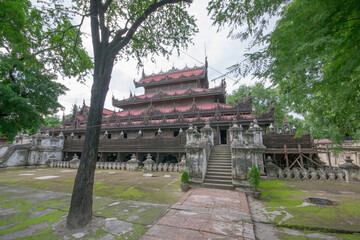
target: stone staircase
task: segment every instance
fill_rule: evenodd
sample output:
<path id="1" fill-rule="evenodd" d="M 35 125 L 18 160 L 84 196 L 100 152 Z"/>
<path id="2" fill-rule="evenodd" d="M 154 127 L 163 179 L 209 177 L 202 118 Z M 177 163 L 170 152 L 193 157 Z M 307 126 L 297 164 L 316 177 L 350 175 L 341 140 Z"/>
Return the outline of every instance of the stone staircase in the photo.
<path id="1" fill-rule="evenodd" d="M 203 184 L 204 187 L 212 188 L 225 189 L 234 189 L 232 182 L 231 159 L 230 145 L 216 145 L 212 148 L 207 168 L 207 170 Z"/>

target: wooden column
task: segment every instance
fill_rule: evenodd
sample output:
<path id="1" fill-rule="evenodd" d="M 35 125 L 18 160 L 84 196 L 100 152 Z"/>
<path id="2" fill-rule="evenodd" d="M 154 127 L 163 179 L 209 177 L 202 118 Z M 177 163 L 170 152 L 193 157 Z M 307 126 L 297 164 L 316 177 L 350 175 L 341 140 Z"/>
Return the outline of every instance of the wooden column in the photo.
<path id="1" fill-rule="evenodd" d="M 303 157 L 301 149 L 301 145 L 299 144 L 298 143 L 299 156 L 300 158 L 301 168 L 304 168 Z"/>
<path id="2" fill-rule="evenodd" d="M 328 144 L 326 144 L 326 152 L 329 165 L 330 169 L 332 169 L 331 159 L 330 152 L 328 146 Z"/>
<path id="3" fill-rule="evenodd" d="M 284 149 L 285 155 L 286 165 L 288 169 L 289 167 L 289 161 L 287 151 L 287 147 L 288 146 L 284 145 Z"/>

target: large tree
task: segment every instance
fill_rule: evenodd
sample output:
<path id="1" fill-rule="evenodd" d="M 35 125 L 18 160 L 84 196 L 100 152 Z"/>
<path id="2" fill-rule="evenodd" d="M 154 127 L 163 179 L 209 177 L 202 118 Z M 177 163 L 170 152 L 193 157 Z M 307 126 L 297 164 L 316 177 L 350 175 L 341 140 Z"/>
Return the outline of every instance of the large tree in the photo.
<path id="1" fill-rule="evenodd" d="M 264 113 L 268 111 L 272 104 L 273 108 L 274 106 L 275 127 L 283 127 L 285 118 L 291 126 L 294 126 L 298 129 L 297 134 L 300 135 L 304 133 L 309 133 L 308 128 L 303 119 L 299 118 L 295 116 L 289 111 L 287 107 L 282 104 L 279 97 L 279 92 L 277 88 L 269 87 L 265 87 L 262 82 L 257 82 L 253 85 L 240 85 L 238 89 L 234 90 L 231 94 L 226 94 L 227 103 L 235 105 L 239 102 L 243 101 L 244 98 L 251 96 L 252 105 L 254 113 L 259 115 Z"/>
<path id="2" fill-rule="evenodd" d="M 233 66 L 232 71 L 244 76 L 250 74 L 256 77 L 270 80 L 279 91 L 281 101 L 297 113 L 303 115 L 310 126 L 314 137 L 328 137 L 339 141 L 343 135 L 351 135 L 356 138 L 360 139 L 360 113 L 359 109 L 360 99 L 360 33 L 360 1 L 356 0 L 341 1 L 337 0 L 321 0 L 317 1 L 305 0 L 274 0 L 260 1 L 238 0 L 211 0 L 208 9 L 215 24 L 221 27 L 227 25 L 231 27 L 230 35 L 236 38 L 253 40 L 251 46 L 255 46 L 246 56 L 246 60 Z M 274 30 L 266 30 L 271 16 L 277 20 Z"/>
<path id="3" fill-rule="evenodd" d="M 61 106 L 57 100 L 60 94 L 64 94 L 66 87 L 55 81 L 58 75 L 69 77 L 77 76 L 82 81 L 92 66 L 90 59 L 82 47 L 81 43 L 80 34 L 77 28 L 71 24 L 70 19 L 67 13 L 57 12 L 49 8 L 38 9 L 33 7 L 30 0 L 14 0 L 12 1 L 0 1 L 0 134 L 11 139 L 19 132 L 35 133 L 40 126 L 45 115 L 54 114 Z"/>
<path id="4" fill-rule="evenodd" d="M 152 53 L 166 55 L 170 54 L 172 50 L 187 46 L 191 36 L 197 29 L 194 18 L 187 13 L 186 9 L 191 0 L 130 0 L 126 1 L 98 0 L 75 1 L 78 11 L 84 16 L 89 16 L 91 24 L 91 34 L 94 57 L 94 68 L 89 115 L 87 122 L 86 133 L 79 167 L 76 176 L 67 223 L 68 228 L 74 228 L 86 225 L 92 219 L 92 210 L 94 175 L 97 158 L 103 106 L 108 90 L 114 63 L 118 59 L 126 59 L 132 56 L 138 60 Z"/>

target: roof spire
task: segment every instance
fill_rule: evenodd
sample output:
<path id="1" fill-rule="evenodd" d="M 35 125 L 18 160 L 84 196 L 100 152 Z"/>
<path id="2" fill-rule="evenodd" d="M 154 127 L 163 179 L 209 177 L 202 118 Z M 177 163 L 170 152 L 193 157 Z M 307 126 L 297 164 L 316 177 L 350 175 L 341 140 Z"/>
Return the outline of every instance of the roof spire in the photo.
<path id="1" fill-rule="evenodd" d="M 142 70 L 142 78 L 146 78 L 145 77 L 144 67 Z"/>

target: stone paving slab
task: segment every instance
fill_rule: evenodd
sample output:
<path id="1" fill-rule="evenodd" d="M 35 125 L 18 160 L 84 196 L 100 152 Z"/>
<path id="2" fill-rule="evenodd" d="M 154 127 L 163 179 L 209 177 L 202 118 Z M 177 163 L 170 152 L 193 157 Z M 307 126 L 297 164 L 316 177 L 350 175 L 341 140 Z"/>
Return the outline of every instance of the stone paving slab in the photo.
<path id="1" fill-rule="evenodd" d="M 169 211 L 153 226 L 149 230 L 141 239 L 143 240 L 158 239 L 170 239 L 174 240 L 189 239 L 249 239 L 247 240 L 255 239 L 254 229 L 245 193 L 227 190 L 201 188 L 189 190 L 177 204 L 173 205 Z"/>

